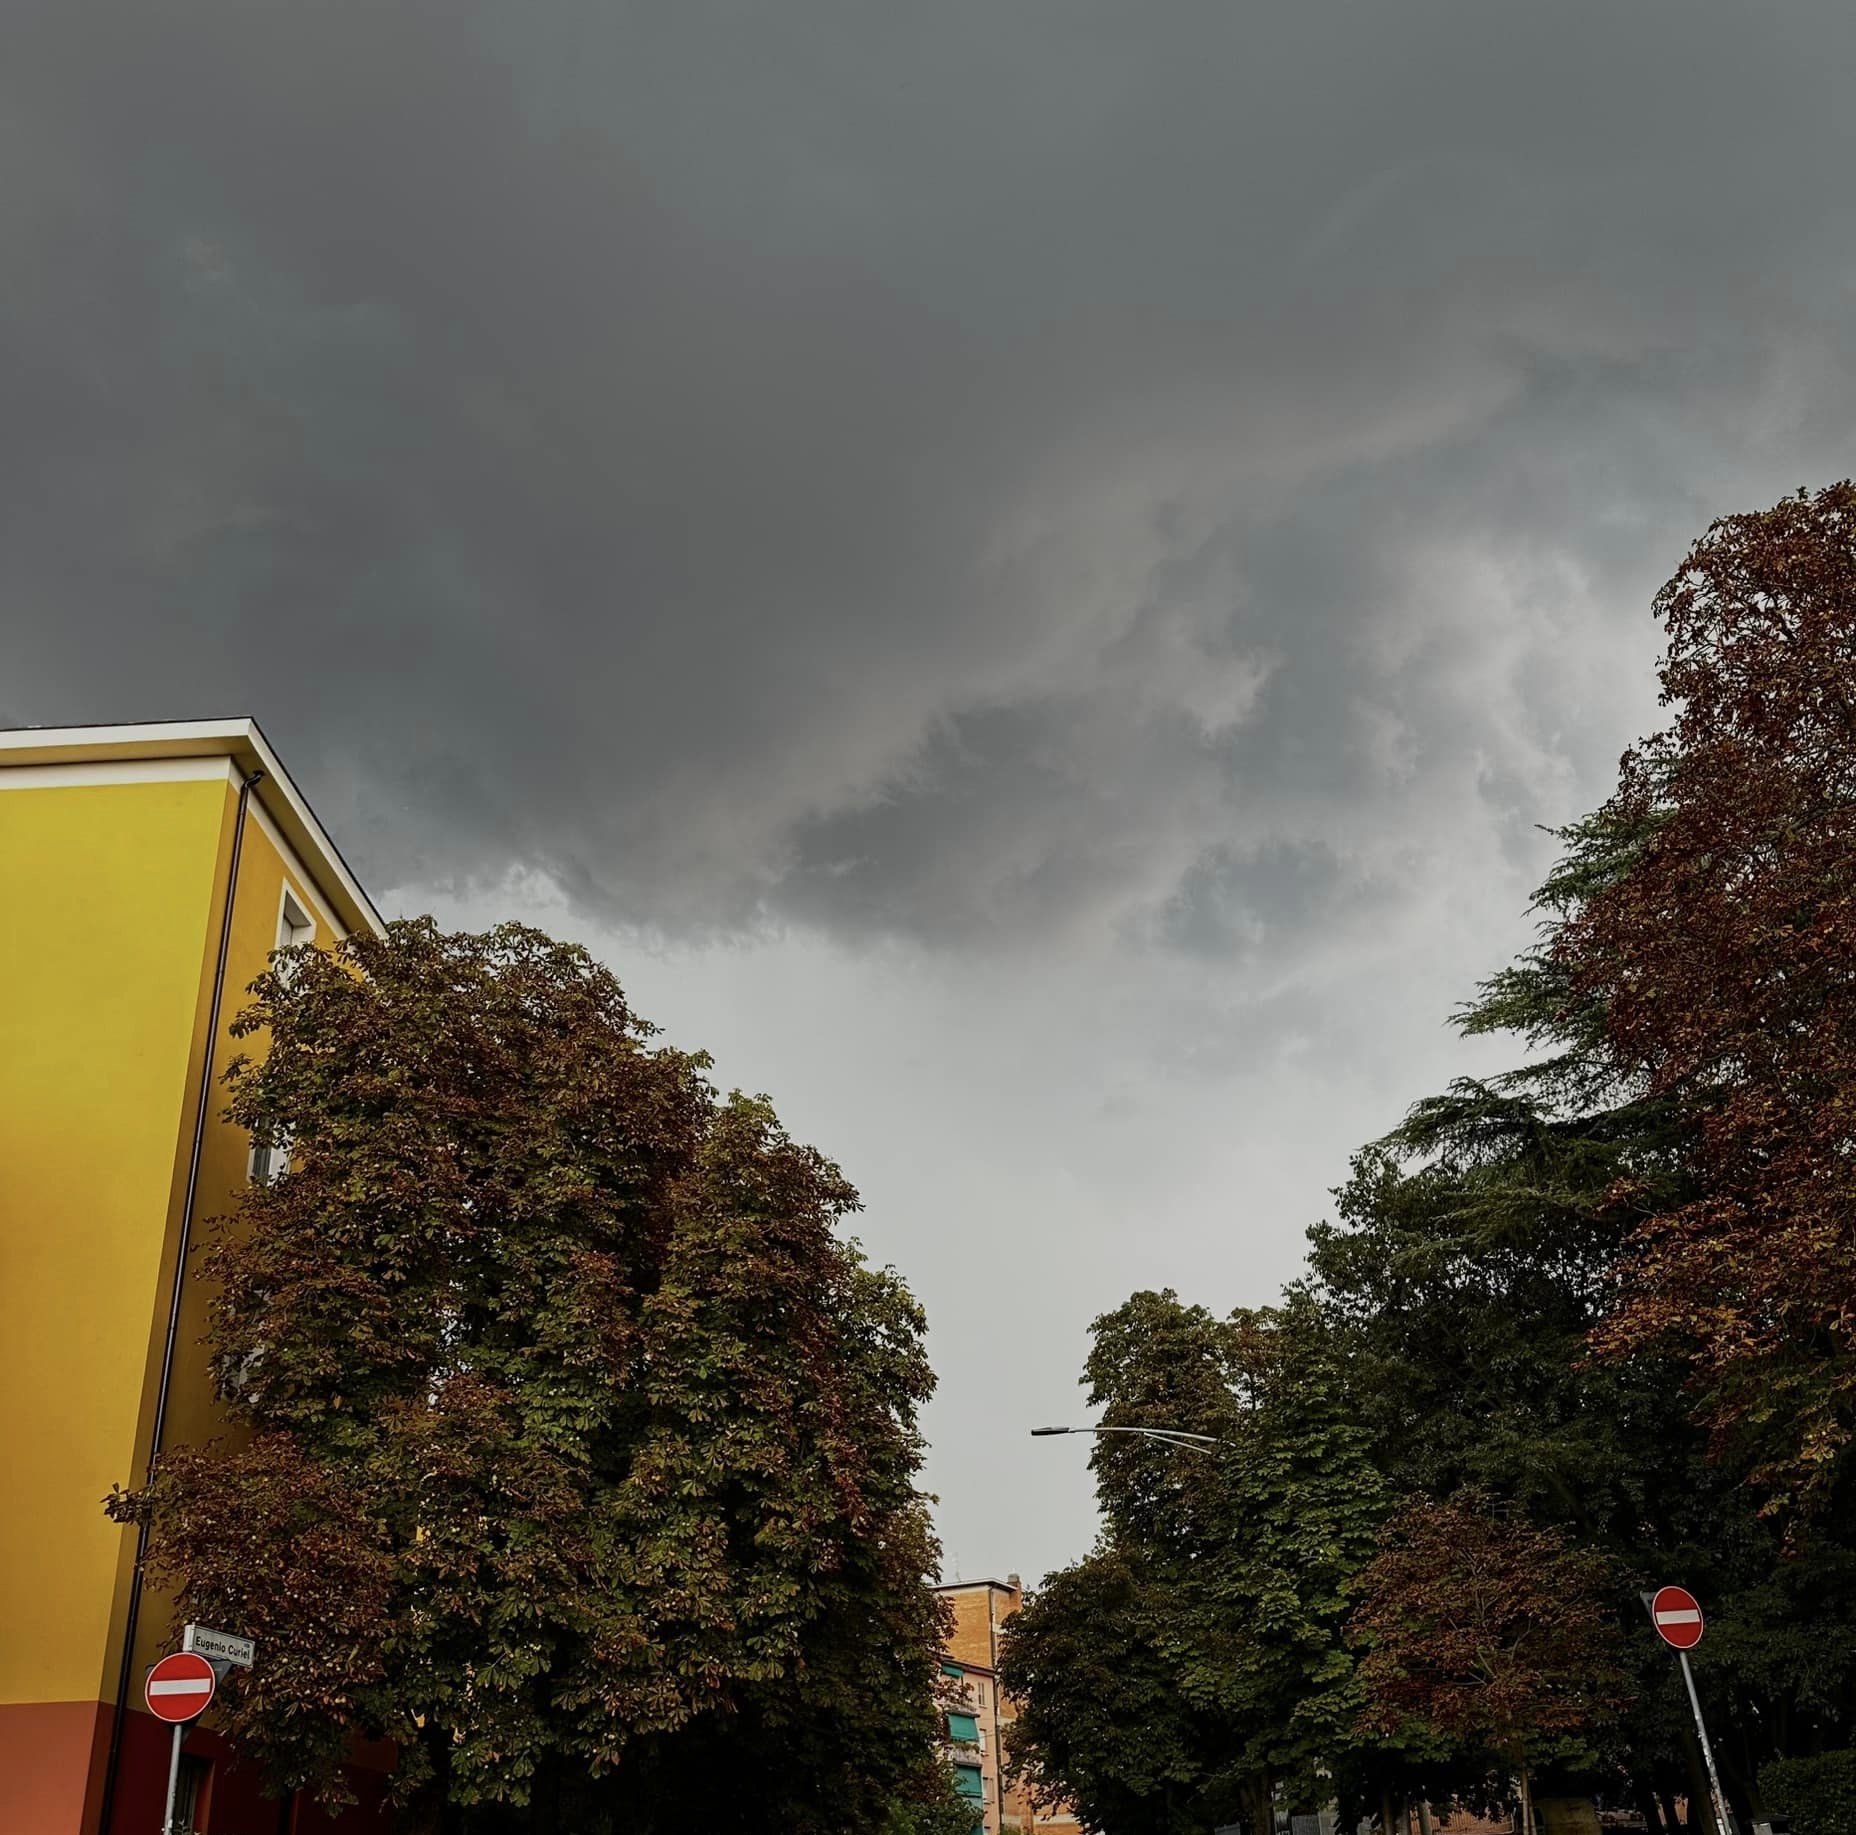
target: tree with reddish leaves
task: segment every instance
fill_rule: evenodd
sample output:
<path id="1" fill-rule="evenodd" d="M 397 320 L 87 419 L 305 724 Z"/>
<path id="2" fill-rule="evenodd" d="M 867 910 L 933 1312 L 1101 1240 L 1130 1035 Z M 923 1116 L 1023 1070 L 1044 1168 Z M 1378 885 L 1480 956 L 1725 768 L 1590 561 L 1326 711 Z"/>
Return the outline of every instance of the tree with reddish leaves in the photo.
<path id="1" fill-rule="evenodd" d="M 1367 1650 L 1358 1674 L 1367 1704 L 1360 1721 L 1363 1732 L 1420 1746 L 1439 1741 L 1466 1755 L 1492 1754 L 1518 1778 L 1524 1835 L 1534 1834 L 1530 1775 L 1546 1759 L 1589 1759 L 1592 1734 L 1617 1718 L 1627 1704 L 1626 1679 L 1618 1659 L 1616 1625 L 1607 1603 L 1611 1574 L 1603 1558 L 1569 1547 L 1561 1536 L 1494 1508 L 1487 1498 L 1468 1491 L 1447 1502 L 1414 1501 L 1388 1521 L 1378 1553 L 1358 1579 L 1351 1632 Z"/>
<path id="2" fill-rule="evenodd" d="M 224 1728 L 278 1785 L 342 1794 L 342 1763 L 356 1735 L 393 1741 L 403 1828 L 454 1834 L 783 1826 L 820 1835 L 877 1826 L 899 1805 L 937 1800 L 935 1693 L 942 1612 L 927 1583 L 936 1553 L 921 1493 L 916 1410 L 931 1388 L 919 1311 L 895 1277 L 868 1269 L 836 1230 L 856 1196 L 832 1164 L 786 1136 L 764 1100 L 716 1100 L 701 1057 L 654 1046 L 612 977 L 583 951 L 518 926 L 449 937 L 424 921 L 279 958 L 238 1027 L 269 1048 L 232 1068 L 230 1115 L 288 1162 L 214 1229 L 203 1269 L 216 1285 L 211 1338 L 228 1439 L 166 1452 L 144 1491 L 111 1499 L 115 1515 L 150 1522 L 149 1561 L 185 1615 L 254 1634 L 261 1660 L 224 1689 Z"/>
<path id="3" fill-rule="evenodd" d="M 1714 523 L 1655 602 L 1668 636 L 1660 683 L 1674 722 L 1624 756 L 1618 788 L 1599 820 L 1635 840 L 1628 861 L 1559 930 L 1552 951 L 1576 1001 L 1600 1011 L 1616 1067 L 1651 1097 L 1677 1104 L 1686 1118 L 1692 1191 L 1674 1205 L 1628 1182 L 1613 1197 L 1642 1213 L 1599 1346 L 1617 1354 L 1674 1349 L 1688 1360 L 1701 1417 L 1787 1514 L 1830 1506 L 1856 1422 L 1856 489 L 1850 482 Z"/>

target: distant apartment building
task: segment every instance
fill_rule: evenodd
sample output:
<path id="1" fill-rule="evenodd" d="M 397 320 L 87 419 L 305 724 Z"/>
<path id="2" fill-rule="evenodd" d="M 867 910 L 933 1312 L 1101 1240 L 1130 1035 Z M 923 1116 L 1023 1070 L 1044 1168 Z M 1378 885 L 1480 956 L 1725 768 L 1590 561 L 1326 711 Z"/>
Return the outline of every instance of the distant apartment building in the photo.
<path id="1" fill-rule="evenodd" d="M 1023 1587 L 1015 1573 L 1003 1581 L 991 1579 L 950 1583 L 936 1589 L 954 1610 L 954 1626 L 944 1655 L 943 1672 L 963 1701 L 963 1709 L 948 1714 L 949 1755 L 954 1762 L 959 1789 L 975 1805 L 976 1829 L 990 1835 L 1019 1830 L 1025 1835 L 1078 1835 L 1079 1825 L 1067 1806 L 1036 1807 L 1025 1790 L 1006 1778 L 1004 1737 L 1015 1717 L 1014 1703 L 998 1688 L 997 1669 L 1005 1626 L 1022 1605 Z"/>
<path id="2" fill-rule="evenodd" d="M 154 1448 L 223 1433 L 207 1362 L 203 1285 L 182 1278 L 202 1220 L 227 1210 L 252 1173 L 249 1136 L 224 1120 L 220 1075 L 235 1052 L 262 1048 L 227 1031 L 272 948 L 380 929 L 380 919 L 254 723 L 244 720 L 0 732 L 0 1271 L 15 1378 L 0 1388 L 0 1436 L 9 1506 L 0 1514 L 0 1830 L 9 1835 L 152 1835 L 162 1816 L 170 1736 L 143 1707 L 143 1672 L 171 1643 L 171 1603 L 141 1583 L 135 1533 L 108 1520 L 100 1502 L 113 1484 L 138 1485 Z M 186 1735 L 177 1827 L 207 1835 L 311 1835 L 387 1828 L 380 1763 L 355 1768 L 358 1805 L 334 1818 L 307 1800 L 267 1801 L 207 1718 Z"/>

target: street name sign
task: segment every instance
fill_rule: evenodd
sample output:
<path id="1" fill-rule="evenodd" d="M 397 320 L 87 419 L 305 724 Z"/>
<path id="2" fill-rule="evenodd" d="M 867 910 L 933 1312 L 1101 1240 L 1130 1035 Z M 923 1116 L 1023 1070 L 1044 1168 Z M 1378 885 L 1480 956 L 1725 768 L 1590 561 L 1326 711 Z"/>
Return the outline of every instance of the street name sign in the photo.
<path id="1" fill-rule="evenodd" d="M 188 1624 L 183 1631 L 183 1650 L 201 1655 L 213 1661 L 236 1667 L 251 1668 L 255 1659 L 255 1642 L 248 1638 L 196 1624 Z"/>
<path id="2" fill-rule="evenodd" d="M 1695 1596 L 1679 1586 L 1664 1586 L 1656 1592 L 1650 1603 L 1651 1616 L 1656 1630 L 1666 1643 L 1680 1651 L 1691 1650 L 1701 1641 L 1704 1628 L 1703 1615 Z"/>
<path id="3" fill-rule="evenodd" d="M 150 1669 L 145 1685 L 145 1698 L 150 1712 L 161 1721 L 178 1726 L 197 1719 L 212 1702 L 217 1682 L 217 1673 L 204 1656 L 193 1652 L 179 1652 L 163 1657 Z"/>

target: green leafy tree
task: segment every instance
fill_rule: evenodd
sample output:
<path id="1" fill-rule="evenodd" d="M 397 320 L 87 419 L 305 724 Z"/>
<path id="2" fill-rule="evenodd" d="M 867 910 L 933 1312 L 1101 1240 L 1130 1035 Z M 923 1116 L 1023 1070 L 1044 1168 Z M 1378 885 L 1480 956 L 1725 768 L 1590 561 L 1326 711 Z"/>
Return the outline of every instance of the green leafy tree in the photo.
<path id="1" fill-rule="evenodd" d="M 959 1792 L 951 1763 L 940 1760 L 925 1768 L 907 1792 L 894 1799 L 876 1835 L 973 1835 L 979 1823 L 974 1804 Z"/>
<path id="2" fill-rule="evenodd" d="M 1561 832 L 1565 851 L 1540 894 L 1541 943 L 1489 982 L 1458 1018 L 1468 1032 L 1513 1035 L 1529 1060 L 1503 1077 L 1463 1082 L 1415 1105 L 1401 1128 L 1359 1157 L 1331 1222 L 1311 1232 L 1311 1294 L 1346 1349 L 1359 1419 L 1371 1429 L 1375 1460 L 1394 1491 L 1442 1499 L 1468 1484 L 1520 1508 L 1531 1521 L 1611 1559 L 1620 1583 L 1614 1604 L 1636 1696 L 1615 1741 L 1631 1793 L 1654 1829 L 1701 1778 L 1687 1706 L 1665 1648 L 1648 1632 L 1636 1590 L 1680 1577 L 1707 1598 L 1711 1633 L 1696 1666 L 1732 1794 L 1751 1805 L 1763 1760 L 1840 1740 L 1856 1698 L 1846 1654 L 1855 1646 L 1845 1527 L 1828 1519 L 1790 1556 L 1731 1466 L 1710 1459 L 1674 1352 L 1644 1346 L 1628 1357 L 1592 1359 L 1588 1342 L 1616 1294 L 1613 1270 L 1646 1208 L 1679 1206 L 1696 1188 L 1693 1109 L 1621 1072 L 1609 1048 L 1602 1003 L 1576 991 L 1554 945 L 1565 923 L 1634 866 L 1650 828 L 1627 826 L 1613 809 Z"/>
<path id="3" fill-rule="evenodd" d="M 1160 1570 L 1142 1551 L 1110 1545 L 1047 1579 L 1014 1617 L 1001 1655 L 1001 1678 L 1020 1703 L 1009 1739 L 1010 1763 L 1041 1799 L 1068 1801 L 1085 1827 L 1125 1835 L 1199 1835 L 1236 1815 L 1241 1784 L 1227 1774 L 1227 1723 L 1216 1706 L 1217 1684 L 1203 1669 L 1215 1647 L 1176 1590 L 1176 1574 Z"/>
<path id="4" fill-rule="evenodd" d="M 1840 1835 L 1856 1826 L 1856 1751 L 1843 1750 L 1772 1762 L 1761 1771 L 1761 1782 L 1772 1808 L 1789 1819 L 1795 1835 Z"/>
<path id="5" fill-rule="evenodd" d="M 1491 1751 L 1512 1767 L 1519 1780 L 1523 1835 L 1535 1835 L 1530 1775 L 1544 1757 L 1584 1756 L 1592 1733 L 1621 1713 L 1628 1683 L 1617 1656 L 1617 1631 L 1607 1604 L 1609 1577 L 1604 1561 L 1468 1492 L 1446 1503 L 1408 1503 L 1386 1526 L 1380 1552 L 1360 1576 L 1353 1632 L 1368 1651 L 1360 1669 L 1364 1730 L 1382 1735 L 1439 1735 L 1462 1749 Z"/>
<path id="6" fill-rule="evenodd" d="M 1142 1293 L 1097 1322 L 1087 1376 L 1106 1425 L 1172 1427 L 1215 1437 L 1212 1449 L 1177 1448 L 1134 1435 L 1103 1435 L 1094 1454 L 1105 1536 L 1096 1556 L 1050 1581 L 1015 1620 L 1003 1661 L 1007 1680 L 1023 1700 L 1015 1753 L 1029 1775 L 1100 1828 L 1191 1831 L 1238 1819 L 1269 1830 L 1276 1796 L 1316 1802 L 1361 1774 L 1353 1664 L 1343 1633 L 1347 1580 L 1370 1555 L 1385 1501 L 1321 1321 L 1306 1299 L 1221 1320 L 1166 1293 Z"/>
<path id="7" fill-rule="evenodd" d="M 1685 1117 L 1676 1104 L 1647 1097 L 1616 1070 L 1605 1042 L 1603 1007 L 1577 997 L 1553 947 L 1563 923 L 1630 867 L 1644 836 L 1601 817 L 1559 832 L 1565 851 L 1536 898 L 1541 934 L 1538 944 L 1484 984 L 1455 1018 L 1464 1035 L 1510 1035 L 1527 1060 L 1507 1074 L 1455 1081 L 1445 1093 L 1416 1101 L 1398 1129 L 1360 1153 L 1337 1197 L 1336 1219 L 1309 1231 L 1310 1297 L 1347 1351 L 1355 1401 L 1373 1434 L 1376 1461 L 1396 1488 L 1442 1498 L 1466 1484 L 1484 1488 L 1548 1520 L 1619 1526 L 1636 1535 L 1654 1487 L 1643 1472 L 1645 1452 L 1687 1460 L 1697 1441 L 1683 1426 L 1676 1366 L 1655 1360 L 1589 1368 L 1585 1344 L 1613 1294 L 1612 1271 L 1632 1223 L 1609 1199 L 1623 1182 L 1668 1203 L 1685 1193 Z"/>
<path id="8" fill-rule="evenodd" d="M 1237 1761 L 1257 1781 L 1260 1813 L 1277 1791 L 1304 1807 L 1319 1804 L 1334 1786 L 1351 1799 L 1398 1767 L 1396 1756 L 1356 1738 L 1358 1680 L 1344 1633 L 1350 1579 L 1370 1554 L 1390 1500 L 1370 1457 L 1370 1436 L 1356 1415 L 1346 1366 L 1326 1322 L 1304 1294 L 1291 1293 L 1279 1308 L 1239 1311 L 1230 1322 L 1240 1391 L 1247 1399 L 1215 1469 L 1228 1538 L 1220 1556 L 1204 1567 L 1198 1589 L 1216 1614 L 1242 1627 L 1225 1680 L 1231 1717 L 1246 1733 Z"/>
<path id="9" fill-rule="evenodd" d="M 341 1794 L 341 1764 L 356 1734 L 394 1741 L 405 1826 L 418 1829 L 602 1828 L 622 1801 L 626 1827 L 871 1829 L 932 1761 L 940 1609 L 925 1581 L 935 1557 L 918 1472 L 917 1408 L 931 1388 L 918 1309 L 893 1276 L 868 1269 L 835 1230 L 856 1197 L 833 1165 L 787 1137 L 764 1101 L 714 1099 L 703 1058 L 654 1046 L 614 980 L 583 951 L 518 926 L 454 937 L 423 921 L 277 960 L 238 1027 L 269 1048 L 232 1068 L 230 1114 L 261 1143 L 288 1144 L 288 1171 L 248 1193 L 207 1250 L 216 1374 L 232 1436 L 165 1455 L 148 1489 L 111 1500 L 116 1515 L 150 1520 L 150 1561 L 186 1614 L 256 1635 L 263 1661 L 226 1689 L 226 1729 L 279 1785 Z"/>
<path id="10" fill-rule="evenodd" d="M 1673 1795 L 1698 1795 L 1699 1760 L 1673 1666 L 1644 1623 L 1637 1588 L 1678 1577 L 1705 1596 L 1711 1632 L 1695 1666 L 1732 1797 L 1756 1808 L 1764 1769 L 1851 1746 L 1856 1697 L 1850 1437 L 1856 1426 L 1856 1255 L 1849 1196 L 1856 1030 L 1856 610 L 1856 486 L 1847 484 L 1713 527 L 1657 602 L 1671 638 L 1661 677 L 1674 723 L 1626 757 L 1617 796 L 1560 835 L 1564 851 L 1540 895 L 1541 938 L 1460 1016 L 1466 1032 L 1514 1036 L 1520 1068 L 1419 1101 L 1396 1132 L 1360 1155 L 1300 1288 L 1380 1491 L 1441 1507 L 1464 1485 L 1489 1493 L 1502 1520 L 1609 1566 L 1603 1607 L 1633 1701 L 1599 1742 L 1566 1736 L 1596 1786 L 1616 1759 L 1652 1827 L 1674 1827 Z M 1245 1785 L 1296 1759 L 1284 1730 L 1319 1720 L 1294 1691 L 1256 1686 L 1267 1666 L 1244 1655 L 1246 1572 L 1221 1560 L 1235 1505 L 1205 1473 L 1132 1439 L 1103 1442 L 1097 1458 L 1110 1555 L 1133 1565 L 1114 1593 L 1123 1642 L 1206 1682 L 1192 1706 L 1213 1708 L 1214 1737 L 1178 1711 L 1156 1726 L 1156 1749 L 1175 1756 L 1167 1826 L 1195 1827 L 1212 1813 L 1217 1752 L 1236 1752 Z M 1236 1440 L 1257 1399 L 1225 1326 L 1164 1296 L 1138 1296 L 1099 1340 L 1092 1368 L 1113 1420 L 1192 1426 Z M 1053 1587 L 1050 1638 L 1070 1637 L 1082 1677 L 1110 1675 L 1107 1596 Z M 1404 1718 L 1405 1752 L 1366 1742 L 1328 1767 L 1345 1792 L 1349 1764 L 1423 1768 L 1426 1721 Z M 1106 1741 L 1062 1760 L 1075 1773 L 1123 1763 Z M 1172 1607 L 1195 1591 L 1209 1603 L 1174 1626 Z"/>

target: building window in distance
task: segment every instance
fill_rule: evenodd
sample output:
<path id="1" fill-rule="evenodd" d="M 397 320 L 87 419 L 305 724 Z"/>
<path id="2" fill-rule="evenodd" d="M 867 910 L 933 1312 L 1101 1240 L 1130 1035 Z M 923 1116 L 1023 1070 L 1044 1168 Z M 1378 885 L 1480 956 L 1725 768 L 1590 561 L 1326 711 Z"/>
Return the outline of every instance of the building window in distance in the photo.
<path id="1" fill-rule="evenodd" d="M 979 1745 L 980 1737 L 977 1721 L 974 1716 L 962 1713 L 951 1713 L 947 1715 L 948 1738 L 956 1744 Z"/>
<path id="2" fill-rule="evenodd" d="M 955 1769 L 957 1790 L 962 1797 L 971 1801 L 980 1802 L 984 1801 L 984 1786 L 981 1768 L 978 1764 L 957 1763 Z"/>

